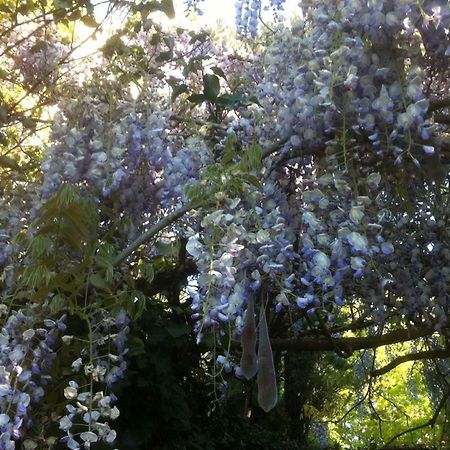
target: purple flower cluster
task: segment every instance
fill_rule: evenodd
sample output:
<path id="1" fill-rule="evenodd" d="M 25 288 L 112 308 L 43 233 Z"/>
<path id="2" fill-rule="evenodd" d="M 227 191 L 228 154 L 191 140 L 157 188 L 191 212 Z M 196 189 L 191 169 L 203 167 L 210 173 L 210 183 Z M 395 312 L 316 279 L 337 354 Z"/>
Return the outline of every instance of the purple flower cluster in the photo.
<path id="1" fill-rule="evenodd" d="M 58 39 L 58 33 L 54 30 L 47 30 L 45 36 L 37 32 L 32 38 L 25 39 L 20 35 L 14 36 L 12 40 L 18 42 L 13 55 L 14 65 L 14 69 L 18 70 L 22 76 L 25 83 L 30 86 L 37 83 L 42 83 L 55 84 L 60 76 L 61 70 L 68 67 L 68 57 L 71 51 L 69 47 L 61 43 Z"/>
<path id="2" fill-rule="evenodd" d="M 302 193 L 304 205 L 302 209 L 303 228 L 301 253 L 305 271 L 300 280 L 304 293 L 297 300 L 297 305 L 303 309 L 308 308 L 308 313 L 331 302 L 338 306 L 344 305 L 344 297 L 352 292 L 355 283 L 369 271 L 376 269 L 375 259 L 394 253 L 394 245 L 383 237 L 383 223 L 378 216 L 379 208 L 375 200 L 378 193 L 377 185 L 381 178 L 379 174 L 373 172 L 364 181 L 368 187 L 366 196 L 355 196 L 346 180 L 337 174 L 321 176 Z"/>
<path id="3" fill-rule="evenodd" d="M 171 153 L 164 170 L 164 186 L 161 192 L 161 201 L 164 206 L 170 206 L 177 203 L 187 201 L 186 192 L 186 188 L 198 181 L 201 167 L 202 169 L 213 162 L 211 151 L 202 139 L 192 137 L 186 141 L 182 147 L 176 151 L 173 155 Z"/>
<path id="4" fill-rule="evenodd" d="M 418 12 L 414 2 L 368 2 L 357 0 L 342 0 L 338 2 L 315 1 L 314 8 L 306 10 L 305 20 L 279 33 L 265 55 L 267 65 L 265 78 L 259 86 L 259 99 L 264 108 L 278 117 L 275 131 L 272 118 L 267 118 L 267 123 L 260 126 L 262 138 L 274 131 L 283 136 L 291 136 L 292 145 L 298 149 L 318 149 L 331 144 L 351 155 L 353 150 L 348 147 L 348 138 L 352 137 L 359 143 L 370 142 L 372 155 L 391 154 L 398 164 L 407 157 L 417 160 L 417 154 L 422 154 L 431 134 L 431 123 L 427 118 L 428 102 L 423 93 L 423 74 L 419 67 L 399 58 L 400 48 L 407 43 L 404 38 L 414 23 L 413 16 Z M 405 67 L 406 63 L 410 64 L 407 74 L 401 74 L 399 67 Z"/>
<path id="5" fill-rule="evenodd" d="M 43 308 L 43 305 L 32 304 L 13 312 L 4 304 L 0 304 L 0 315 L 8 314 L 0 333 L 0 449 L 5 450 L 15 449 L 15 442 L 24 436 L 26 430 L 32 429 L 31 409 L 32 405 L 41 401 L 45 393 L 44 389 L 51 379 L 50 370 L 56 356 L 55 345 L 65 329 L 65 315 L 56 321 L 47 319 L 41 323 L 38 319 L 38 310 Z"/>
<path id="6" fill-rule="evenodd" d="M 53 143 L 47 152 L 42 168 L 45 175 L 42 191 L 44 197 L 51 195 L 64 181 L 89 186 L 90 194 L 98 198 L 111 199 L 118 211 L 127 211 L 131 218 L 138 223 L 145 220 L 145 215 L 152 211 L 157 203 L 162 172 L 170 156 L 166 139 L 168 124 L 168 114 L 156 110 L 146 113 L 137 111 L 133 99 L 124 100 L 117 104 L 111 105 L 99 98 L 100 94 L 92 92 L 92 96 L 87 95 L 77 100 L 67 101 L 60 106 L 61 112 L 54 122 L 52 137 Z M 80 109 L 84 111 L 81 119 L 76 118 Z M 74 128 L 74 120 L 79 124 Z M 95 86 L 88 87 L 93 91 Z"/>
<path id="7" fill-rule="evenodd" d="M 284 6 L 285 0 L 271 0 L 263 6 L 264 0 L 236 0 L 235 5 L 235 21 L 238 34 L 244 35 L 248 35 L 254 38 L 257 34 L 261 17 L 262 11 L 265 10 L 271 9 L 273 13 L 273 18 L 279 18 Z"/>
<path id="8" fill-rule="evenodd" d="M 59 418 L 59 428 L 67 435 L 61 440 L 72 450 L 91 448 L 91 444 L 101 441 L 108 443 L 113 443 L 116 437 L 116 433 L 110 426 L 108 420 L 115 420 L 120 414 L 118 408 L 114 404 L 116 398 L 111 391 L 113 384 L 123 377 L 127 365 L 125 358 L 127 351 L 126 342 L 129 331 L 129 319 L 125 311 L 121 310 L 116 314 L 111 314 L 105 311 L 97 313 L 90 322 L 90 333 L 88 346 L 82 350 L 81 356 L 72 363 L 72 371 L 87 383 L 81 386 L 75 380 L 71 380 L 64 390 L 64 396 L 69 401 L 66 406 L 67 414 Z M 105 386 L 106 391 L 97 389 L 101 384 Z"/>

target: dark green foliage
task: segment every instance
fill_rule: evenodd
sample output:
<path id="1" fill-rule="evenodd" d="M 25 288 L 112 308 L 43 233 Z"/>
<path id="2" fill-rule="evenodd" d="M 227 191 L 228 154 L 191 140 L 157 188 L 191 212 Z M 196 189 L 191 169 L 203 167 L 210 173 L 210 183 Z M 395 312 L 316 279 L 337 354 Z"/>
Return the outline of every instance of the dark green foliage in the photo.
<path id="1" fill-rule="evenodd" d="M 202 356 L 209 348 L 195 343 L 195 338 L 185 317 L 190 305 L 183 303 L 177 308 L 169 309 L 166 303 L 154 299 L 147 303 L 147 307 L 140 319 L 133 322 L 132 335 L 130 339 L 129 368 L 126 379 L 121 382 L 116 391 L 121 413 L 116 425 L 119 438 L 116 446 L 121 450 L 225 450 L 231 449 L 290 450 L 305 449 L 287 437 L 286 417 L 281 407 L 276 408 L 272 415 L 267 415 L 254 405 L 250 419 L 245 416 L 245 390 L 253 390 L 255 383 L 238 381 L 231 373 L 227 380 L 228 388 L 226 397 L 215 401 L 213 381 L 208 374 L 208 367 Z"/>

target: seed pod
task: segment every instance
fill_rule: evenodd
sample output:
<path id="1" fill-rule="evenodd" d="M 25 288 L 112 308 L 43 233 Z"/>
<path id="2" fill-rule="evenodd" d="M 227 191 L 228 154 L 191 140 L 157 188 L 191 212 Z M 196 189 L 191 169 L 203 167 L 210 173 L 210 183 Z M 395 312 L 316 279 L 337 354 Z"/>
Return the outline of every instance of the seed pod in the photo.
<path id="1" fill-rule="evenodd" d="M 254 309 L 254 301 L 251 297 L 247 303 L 247 309 L 245 314 L 244 323 L 241 336 L 242 354 L 240 362 L 240 367 L 243 375 L 248 379 L 252 378 L 257 373 L 258 365 L 256 351 L 256 327 Z"/>
<path id="2" fill-rule="evenodd" d="M 258 404 L 266 413 L 276 406 L 278 398 L 275 369 L 273 359 L 273 355 L 270 342 L 267 324 L 265 312 L 263 305 L 261 305 L 260 319 L 259 324 L 259 336 L 258 359 L 258 372 L 257 376 L 258 396 Z"/>

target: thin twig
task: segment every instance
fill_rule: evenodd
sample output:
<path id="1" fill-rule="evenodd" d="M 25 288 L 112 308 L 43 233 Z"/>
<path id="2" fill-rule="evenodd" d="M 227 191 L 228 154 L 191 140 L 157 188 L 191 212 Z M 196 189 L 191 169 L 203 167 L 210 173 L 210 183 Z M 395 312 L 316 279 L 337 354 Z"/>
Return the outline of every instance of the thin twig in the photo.
<path id="1" fill-rule="evenodd" d="M 426 422 L 420 425 L 410 428 L 399 433 L 393 436 L 381 449 L 386 449 L 389 445 L 400 437 L 406 434 L 428 427 L 434 427 L 437 420 L 441 411 L 445 405 L 447 400 L 450 396 L 450 388 L 442 398 L 439 404 L 432 417 Z"/>

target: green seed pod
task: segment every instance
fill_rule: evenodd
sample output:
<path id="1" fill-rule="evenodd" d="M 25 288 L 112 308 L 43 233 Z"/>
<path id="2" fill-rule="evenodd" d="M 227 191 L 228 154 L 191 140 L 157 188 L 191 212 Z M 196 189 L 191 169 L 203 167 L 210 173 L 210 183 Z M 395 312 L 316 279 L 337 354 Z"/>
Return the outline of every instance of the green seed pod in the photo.
<path id="1" fill-rule="evenodd" d="M 257 379 L 258 393 L 258 404 L 266 413 L 276 406 L 278 398 L 276 378 L 275 369 L 273 359 L 273 355 L 270 342 L 267 324 L 265 312 L 263 305 L 261 307 L 259 326 L 258 369 Z"/>
<path id="2" fill-rule="evenodd" d="M 247 309 L 245 315 L 243 328 L 241 337 L 242 353 L 240 364 L 241 370 L 244 376 L 248 379 L 252 378 L 257 373 L 258 365 L 256 351 L 256 342 L 257 338 L 256 333 L 256 327 L 254 309 L 254 301 L 251 297 L 247 303 Z"/>

